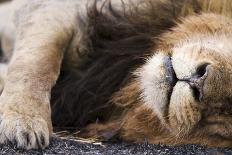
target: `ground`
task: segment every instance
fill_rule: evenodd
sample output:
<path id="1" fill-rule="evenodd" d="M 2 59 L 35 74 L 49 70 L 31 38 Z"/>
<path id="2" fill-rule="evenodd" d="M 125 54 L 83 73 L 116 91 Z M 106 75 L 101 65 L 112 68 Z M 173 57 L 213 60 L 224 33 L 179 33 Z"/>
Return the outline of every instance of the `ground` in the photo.
<path id="1" fill-rule="evenodd" d="M 174 147 L 158 145 L 140 144 L 117 143 L 97 143 L 91 144 L 69 140 L 57 138 L 53 138 L 50 145 L 47 149 L 43 150 L 35 150 L 27 151 L 16 149 L 13 146 L 9 145 L 0 145 L 0 154 L 12 154 L 23 155 L 30 154 L 28 155 L 36 154 L 34 155 L 47 154 L 45 155 L 60 154 L 71 155 L 75 154 L 82 155 L 112 155 L 110 154 L 117 155 L 150 155 L 154 154 L 167 155 L 174 155 L 178 154 L 189 155 L 193 154 L 202 155 L 206 154 L 213 155 L 217 155 L 232 154 L 232 149 L 223 149 L 211 148 L 207 148 L 200 146 L 193 145 L 189 145 Z"/>

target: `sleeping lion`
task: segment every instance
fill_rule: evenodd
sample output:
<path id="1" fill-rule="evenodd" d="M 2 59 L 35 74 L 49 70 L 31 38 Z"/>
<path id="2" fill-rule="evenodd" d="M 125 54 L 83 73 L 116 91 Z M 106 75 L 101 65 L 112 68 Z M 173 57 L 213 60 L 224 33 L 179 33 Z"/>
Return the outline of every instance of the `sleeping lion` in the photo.
<path id="1" fill-rule="evenodd" d="M 65 129 L 70 128 L 80 130 L 79 136 L 97 138 L 101 140 L 120 139 L 124 141 L 140 143 L 146 141 L 153 144 L 179 145 L 184 144 L 199 144 L 211 147 L 232 147 L 232 141 L 232 0 L 95 0 L 16 0 L 12 2 L 2 2 L 0 6 L 0 38 L 2 51 L 0 69 L 2 93 L 0 99 L 0 143 L 14 143 L 18 148 L 30 149 L 47 147 L 54 128 Z"/>

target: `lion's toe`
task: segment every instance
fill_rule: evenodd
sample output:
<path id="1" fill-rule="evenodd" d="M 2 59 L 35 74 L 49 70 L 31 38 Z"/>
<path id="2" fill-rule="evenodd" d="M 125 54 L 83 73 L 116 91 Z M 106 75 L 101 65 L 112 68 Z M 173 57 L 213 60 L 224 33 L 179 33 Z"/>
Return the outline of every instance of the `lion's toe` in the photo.
<path id="1" fill-rule="evenodd" d="M 5 143 L 9 142 L 15 145 L 19 148 L 26 149 L 36 149 L 40 148 L 42 149 L 48 146 L 49 144 L 49 131 L 48 126 L 46 121 L 39 117 L 37 117 L 23 116 L 19 114 L 14 114 L 16 115 L 6 115 L 1 117 L 0 124 L 0 143 Z"/>

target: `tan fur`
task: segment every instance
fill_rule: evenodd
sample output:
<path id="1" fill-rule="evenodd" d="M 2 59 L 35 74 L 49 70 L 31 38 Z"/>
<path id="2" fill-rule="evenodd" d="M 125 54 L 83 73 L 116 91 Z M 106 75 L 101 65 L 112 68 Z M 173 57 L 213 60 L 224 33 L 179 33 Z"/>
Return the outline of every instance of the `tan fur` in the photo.
<path id="1" fill-rule="evenodd" d="M 178 0 L 182 7 L 174 11 L 177 15 L 185 18 L 181 19 L 178 25 L 171 30 L 163 34 L 159 39 L 158 46 L 154 47 L 154 56 L 148 60 L 146 64 L 136 71 L 136 78 L 124 88 L 112 96 L 112 101 L 124 111 L 120 118 L 110 120 L 105 124 L 93 124 L 86 128 L 87 132 L 86 136 L 100 135 L 105 132 L 115 130 L 123 140 L 135 142 L 142 142 L 146 140 L 150 143 L 158 144 L 158 143 L 174 145 L 191 143 L 212 146 L 231 146 L 232 131 L 231 116 L 220 111 L 230 105 L 227 100 L 232 97 L 232 77 L 230 76 L 232 67 L 232 48 L 231 44 L 232 36 L 232 2 L 228 0 L 194 0 L 190 1 Z M 34 148 L 45 148 L 49 143 L 49 139 L 52 133 L 51 112 L 49 103 L 51 90 L 59 75 L 62 59 L 66 67 L 78 60 L 82 61 L 75 52 L 77 48 L 84 48 L 85 36 L 75 15 L 82 14 L 86 15 L 86 0 L 68 0 L 64 1 L 50 0 L 16 0 L 11 4 L 7 4 L 12 9 L 13 15 L 9 15 L 7 24 L 11 26 L 9 30 L 3 30 L 8 27 L 0 25 L 2 47 L 6 55 L 10 57 L 13 48 L 14 52 L 9 64 L 3 92 L 0 98 L 0 144 L 9 141 L 13 142 L 16 140 L 18 147 L 29 149 Z M 198 66 L 203 63 L 211 63 L 203 89 L 204 97 L 201 103 L 194 98 L 190 86 L 184 82 L 178 82 L 174 88 L 169 104 L 166 103 L 168 85 L 165 81 L 165 73 L 161 59 L 155 62 L 150 61 L 158 55 L 162 58 L 168 54 L 172 55 L 173 66 L 177 76 L 180 79 L 189 77 L 196 72 Z M 204 12 L 214 12 L 222 15 L 212 14 L 194 15 L 198 9 Z M 155 99 L 150 93 L 155 87 L 160 92 Z M 121 1 L 113 0 L 113 5 L 117 5 L 118 10 L 124 10 L 120 7 Z M 153 84 L 151 75 L 160 82 Z M 148 70 L 153 67 L 156 69 L 155 75 Z M 172 1 L 165 0 L 161 2 L 168 5 Z M 100 7 L 104 1 L 100 1 Z M 196 16 L 187 17 L 190 14 Z M 2 14 L 7 14 L 6 10 Z M 149 85 L 154 84 L 154 87 Z"/>
<path id="2" fill-rule="evenodd" d="M 58 77 L 63 53 L 69 45 L 72 35 L 72 26 L 75 16 L 72 10 L 72 6 L 67 3 L 56 4 L 51 11 L 44 8 L 40 8 L 40 4 L 49 5 L 47 2 L 43 1 L 36 3 L 27 4 L 28 2 L 21 1 L 23 8 L 16 10 L 21 15 L 16 20 L 17 33 L 14 48 L 15 52 L 10 62 L 8 69 L 7 78 L 4 89 L 0 99 L 1 103 L 1 107 L 0 112 L 2 121 L 0 127 L 1 132 L 0 137 L 0 142 L 3 143 L 8 140 L 13 141 L 14 138 L 17 142 L 18 147 L 28 148 L 43 148 L 48 145 L 52 130 L 50 108 L 49 102 L 51 89 Z M 57 18 L 63 19 L 62 22 L 58 20 L 53 20 Z M 27 5 L 31 5 L 28 9 Z M 62 6 L 66 4 L 66 8 Z M 29 137 L 30 141 L 26 141 Z"/>
<path id="3" fill-rule="evenodd" d="M 183 20 L 181 24 L 174 28 L 169 32 L 165 33 L 160 39 L 161 41 L 158 48 L 153 51 L 169 51 L 164 53 L 168 53 L 172 55 L 172 60 L 174 69 L 179 79 L 188 77 L 195 72 L 197 65 L 207 62 L 210 62 L 209 72 L 204 85 L 204 100 L 200 102 L 195 100 L 192 94 L 191 89 L 187 83 L 179 81 L 175 86 L 172 94 L 170 102 L 167 106 L 168 110 L 167 114 L 164 114 L 161 110 L 162 115 L 157 117 L 156 111 L 151 112 L 147 106 L 142 103 L 142 106 L 135 105 L 127 114 L 124 118 L 122 130 L 122 138 L 131 141 L 136 141 L 143 142 L 145 138 L 151 143 L 156 143 L 171 144 L 171 145 L 192 143 L 201 144 L 209 146 L 214 146 L 231 147 L 231 116 L 222 112 L 218 114 L 224 107 L 230 112 L 230 101 L 227 101 L 231 96 L 232 91 L 231 74 L 232 65 L 230 59 L 232 55 L 232 47 L 230 43 L 231 39 L 232 19 L 213 14 L 204 14 L 202 15 L 189 17 Z M 156 102 L 152 107 L 157 109 Z M 138 90 L 135 89 L 135 95 Z M 157 53 L 153 56 L 156 57 Z M 142 74 L 144 74 L 142 69 Z"/>
<path id="4" fill-rule="evenodd" d="M 188 17 L 181 20 L 181 22 L 169 32 L 163 34 L 160 38 L 159 46 L 152 50 L 156 53 L 153 57 L 157 57 L 161 52 L 161 55 L 172 55 L 172 59 L 175 71 L 179 79 L 188 77 L 195 73 L 198 65 L 209 61 L 211 64 L 209 71 L 204 87 L 204 100 L 200 102 L 194 99 L 189 85 L 184 82 L 178 82 L 175 87 L 169 104 L 167 106 L 167 115 L 164 114 L 160 116 L 157 113 L 157 109 L 162 114 L 159 110 L 159 106 L 154 102 L 153 107 L 147 105 L 143 98 L 142 94 L 138 99 L 138 93 L 142 93 L 142 89 L 135 86 L 141 86 L 140 79 L 144 72 L 144 68 L 139 69 L 136 74 L 140 77 L 118 92 L 126 95 L 120 95 L 116 93 L 113 99 L 116 104 L 125 106 L 126 112 L 122 117 L 120 135 L 122 139 L 134 142 L 141 142 L 148 141 L 149 143 L 160 144 L 178 145 L 185 144 L 200 144 L 212 147 L 231 147 L 232 143 L 231 138 L 232 134 L 231 129 L 231 112 L 230 107 L 231 101 L 226 100 L 231 98 L 231 68 L 232 64 L 230 59 L 232 55 L 231 37 L 232 27 L 232 22 L 230 12 L 223 12 L 227 17 L 214 14 L 206 14 Z M 208 8 L 204 11 L 214 12 L 216 8 Z M 103 131 L 107 130 L 95 126 L 95 130 Z M 231 5 L 231 1 L 222 1 L 227 3 L 226 7 Z M 220 2 L 216 1 L 211 3 L 213 4 Z M 220 9 L 215 12 L 221 13 Z M 162 67 L 159 72 L 163 72 Z M 163 86 L 159 89 L 165 89 Z M 151 71 L 155 72 L 155 69 Z M 150 108 L 156 108 L 153 110 Z"/>

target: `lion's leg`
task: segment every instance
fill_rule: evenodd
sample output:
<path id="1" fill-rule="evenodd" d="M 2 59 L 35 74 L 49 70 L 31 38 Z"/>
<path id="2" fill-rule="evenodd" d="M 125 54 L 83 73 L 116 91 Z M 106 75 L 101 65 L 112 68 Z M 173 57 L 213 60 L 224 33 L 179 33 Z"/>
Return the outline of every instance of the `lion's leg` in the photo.
<path id="1" fill-rule="evenodd" d="M 4 89 L 0 98 L 0 143 L 3 143 L 7 141 L 16 142 L 18 147 L 29 149 L 32 148 L 43 148 L 47 146 L 49 142 L 49 138 L 52 132 L 50 104 L 50 92 L 58 77 L 63 54 L 69 45 L 68 43 L 72 38 L 72 29 L 75 16 L 75 10 L 71 5 L 66 2 L 58 1 L 55 3 L 49 3 L 49 1 L 39 1 L 28 1 L 29 4 L 18 11 L 19 15 L 16 27 L 17 34 L 14 48 L 15 52 L 9 64 L 7 76 Z M 44 5 L 48 5 L 45 8 Z"/>

